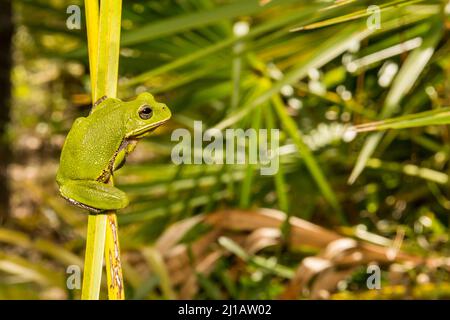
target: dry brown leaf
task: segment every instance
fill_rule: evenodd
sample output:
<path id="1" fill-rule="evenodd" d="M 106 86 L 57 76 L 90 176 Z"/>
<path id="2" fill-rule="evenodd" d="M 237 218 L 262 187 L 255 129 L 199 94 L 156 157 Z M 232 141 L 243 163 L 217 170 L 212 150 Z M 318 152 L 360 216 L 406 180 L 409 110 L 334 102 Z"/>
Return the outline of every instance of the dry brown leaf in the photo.
<path id="1" fill-rule="evenodd" d="M 269 228 L 262 228 L 254 231 L 246 238 L 245 243 L 243 247 L 249 254 L 254 254 L 268 247 L 276 245 L 280 243 L 281 239 L 281 232 L 279 229 Z"/>
<path id="2" fill-rule="evenodd" d="M 313 284 L 311 290 L 310 299 L 329 299 L 330 293 L 334 292 L 339 282 L 345 279 L 353 273 L 355 268 L 351 268 L 343 270 L 336 270 L 332 268 L 325 271 L 318 275 Z"/>
<path id="3" fill-rule="evenodd" d="M 280 244 L 281 236 L 280 228 L 285 221 L 286 215 L 282 212 L 272 209 L 243 210 L 237 209 L 219 211 L 208 215 L 199 215 L 179 222 L 171 226 L 158 240 L 155 247 L 161 252 L 174 285 L 181 286 L 179 297 L 186 299 L 194 296 L 198 290 L 197 273 L 209 274 L 214 268 L 218 260 L 225 255 L 229 254 L 217 249 L 217 239 L 221 236 L 225 235 L 244 248 L 249 255 L 254 254 L 268 247 Z M 336 284 L 352 271 L 355 266 L 375 262 L 379 263 L 408 262 L 414 265 L 425 262 L 423 258 L 397 251 L 395 256 L 389 255 L 390 248 L 348 238 L 297 217 L 291 217 L 289 222 L 291 226 L 289 244 L 293 246 L 308 246 L 323 250 L 316 256 L 303 259 L 298 268 L 294 277 L 280 298 L 287 299 L 296 298 L 299 293 L 310 288 L 314 297 L 324 297 L 335 289 Z M 179 244 L 180 239 L 193 227 L 199 223 L 205 223 L 212 226 L 212 230 L 195 241 L 190 245 L 189 252 L 186 244 Z M 243 262 L 238 259 L 235 265 L 229 270 L 241 269 Z M 345 268 L 336 272 L 336 267 Z"/>

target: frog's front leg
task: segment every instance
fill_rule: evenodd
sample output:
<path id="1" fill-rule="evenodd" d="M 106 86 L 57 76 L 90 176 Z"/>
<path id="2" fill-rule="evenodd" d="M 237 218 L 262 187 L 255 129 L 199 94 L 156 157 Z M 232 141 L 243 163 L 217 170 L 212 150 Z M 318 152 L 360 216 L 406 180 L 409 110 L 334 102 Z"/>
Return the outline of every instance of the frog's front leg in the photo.
<path id="1" fill-rule="evenodd" d="M 137 144 L 137 140 L 126 140 L 121 146 L 118 152 L 114 162 L 113 171 L 115 171 L 119 169 L 125 164 L 127 155 L 130 153 L 134 150 Z"/>
<path id="2" fill-rule="evenodd" d="M 97 213 L 106 210 L 116 210 L 125 208 L 129 202 L 125 193 L 118 189 L 110 185 L 96 181 L 86 180 L 71 180 L 66 182 L 60 187 L 60 191 L 63 197 L 70 201 L 71 203 Z"/>

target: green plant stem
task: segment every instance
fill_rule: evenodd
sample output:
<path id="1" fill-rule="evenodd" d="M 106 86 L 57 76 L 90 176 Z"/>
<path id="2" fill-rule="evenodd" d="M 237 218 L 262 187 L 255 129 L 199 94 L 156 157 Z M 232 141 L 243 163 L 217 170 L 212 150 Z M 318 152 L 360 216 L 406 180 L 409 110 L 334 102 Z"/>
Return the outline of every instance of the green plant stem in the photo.
<path id="1" fill-rule="evenodd" d="M 105 241 L 107 215 L 89 215 L 86 248 L 85 261 L 83 277 L 83 283 L 81 300 L 95 300 L 99 299 L 102 271 L 104 247 Z"/>
<path id="2" fill-rule="evenodd" d="M 121 18 L 122 0 L 102 0 L 100 12 L 98 16 L 98 0 L 86 0 L 86 12 L 88 32 L 89 53 L 91 70 L 92 91 L 93 101 L 97 101 L 101 96 L 116 97 L 117 89 Z M 117 219 L 114 210 L 103 214 L 90 215 L 88 221 L 88 227 L 82 295 L 82 299 L 94 300 L 99 298 L 104 252 L 106 256 L 108 295 L 110 299 L 124 299 L 122 273 L 120 261 L 120 253 L 118 239 Z"/>

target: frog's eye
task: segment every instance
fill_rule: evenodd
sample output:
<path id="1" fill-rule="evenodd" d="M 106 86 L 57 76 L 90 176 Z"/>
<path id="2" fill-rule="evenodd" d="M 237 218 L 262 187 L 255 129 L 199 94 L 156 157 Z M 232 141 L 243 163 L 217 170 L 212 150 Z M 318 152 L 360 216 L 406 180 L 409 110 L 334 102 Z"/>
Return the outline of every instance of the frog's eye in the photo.
<path id="1" fill-rule="evenodd" d="M 153 112 L 152 108 L 148 105 L 143 105 L 139 110 L 139 117 L 144 120 L 147 120 L 151 118 L 153 114 Z"/>

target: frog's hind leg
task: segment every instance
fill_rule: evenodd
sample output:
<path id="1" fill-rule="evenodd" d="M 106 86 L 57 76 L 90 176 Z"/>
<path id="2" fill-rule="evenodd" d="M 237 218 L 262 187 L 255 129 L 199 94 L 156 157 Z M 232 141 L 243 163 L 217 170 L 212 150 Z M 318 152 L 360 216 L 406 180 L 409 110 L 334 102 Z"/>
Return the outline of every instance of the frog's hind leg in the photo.
<path id="1" fill-rule="evenodd" d="M 103 210 L 95 208 L 89 206 L 79 202 L 73 199 L 67 197 L 62 194 L 62 192 L 61 191 L 61 196 L 73 205 L 74 205 L 87 210 L 93 213 L 99 214 L 105 210 Z"/>
<path id="2" fill-rule="evenodd" d="M 128 204 L 128 199 L 125 193 L 118 189 L 110 185 L 109 185 L 95 181 L 85 180 L 73 180 L 65 183 L 60 189 L 61 195 L 73 204 L 93 212 L 98 213 L 102 211 L 109 210 L 124 209 Z"/>

